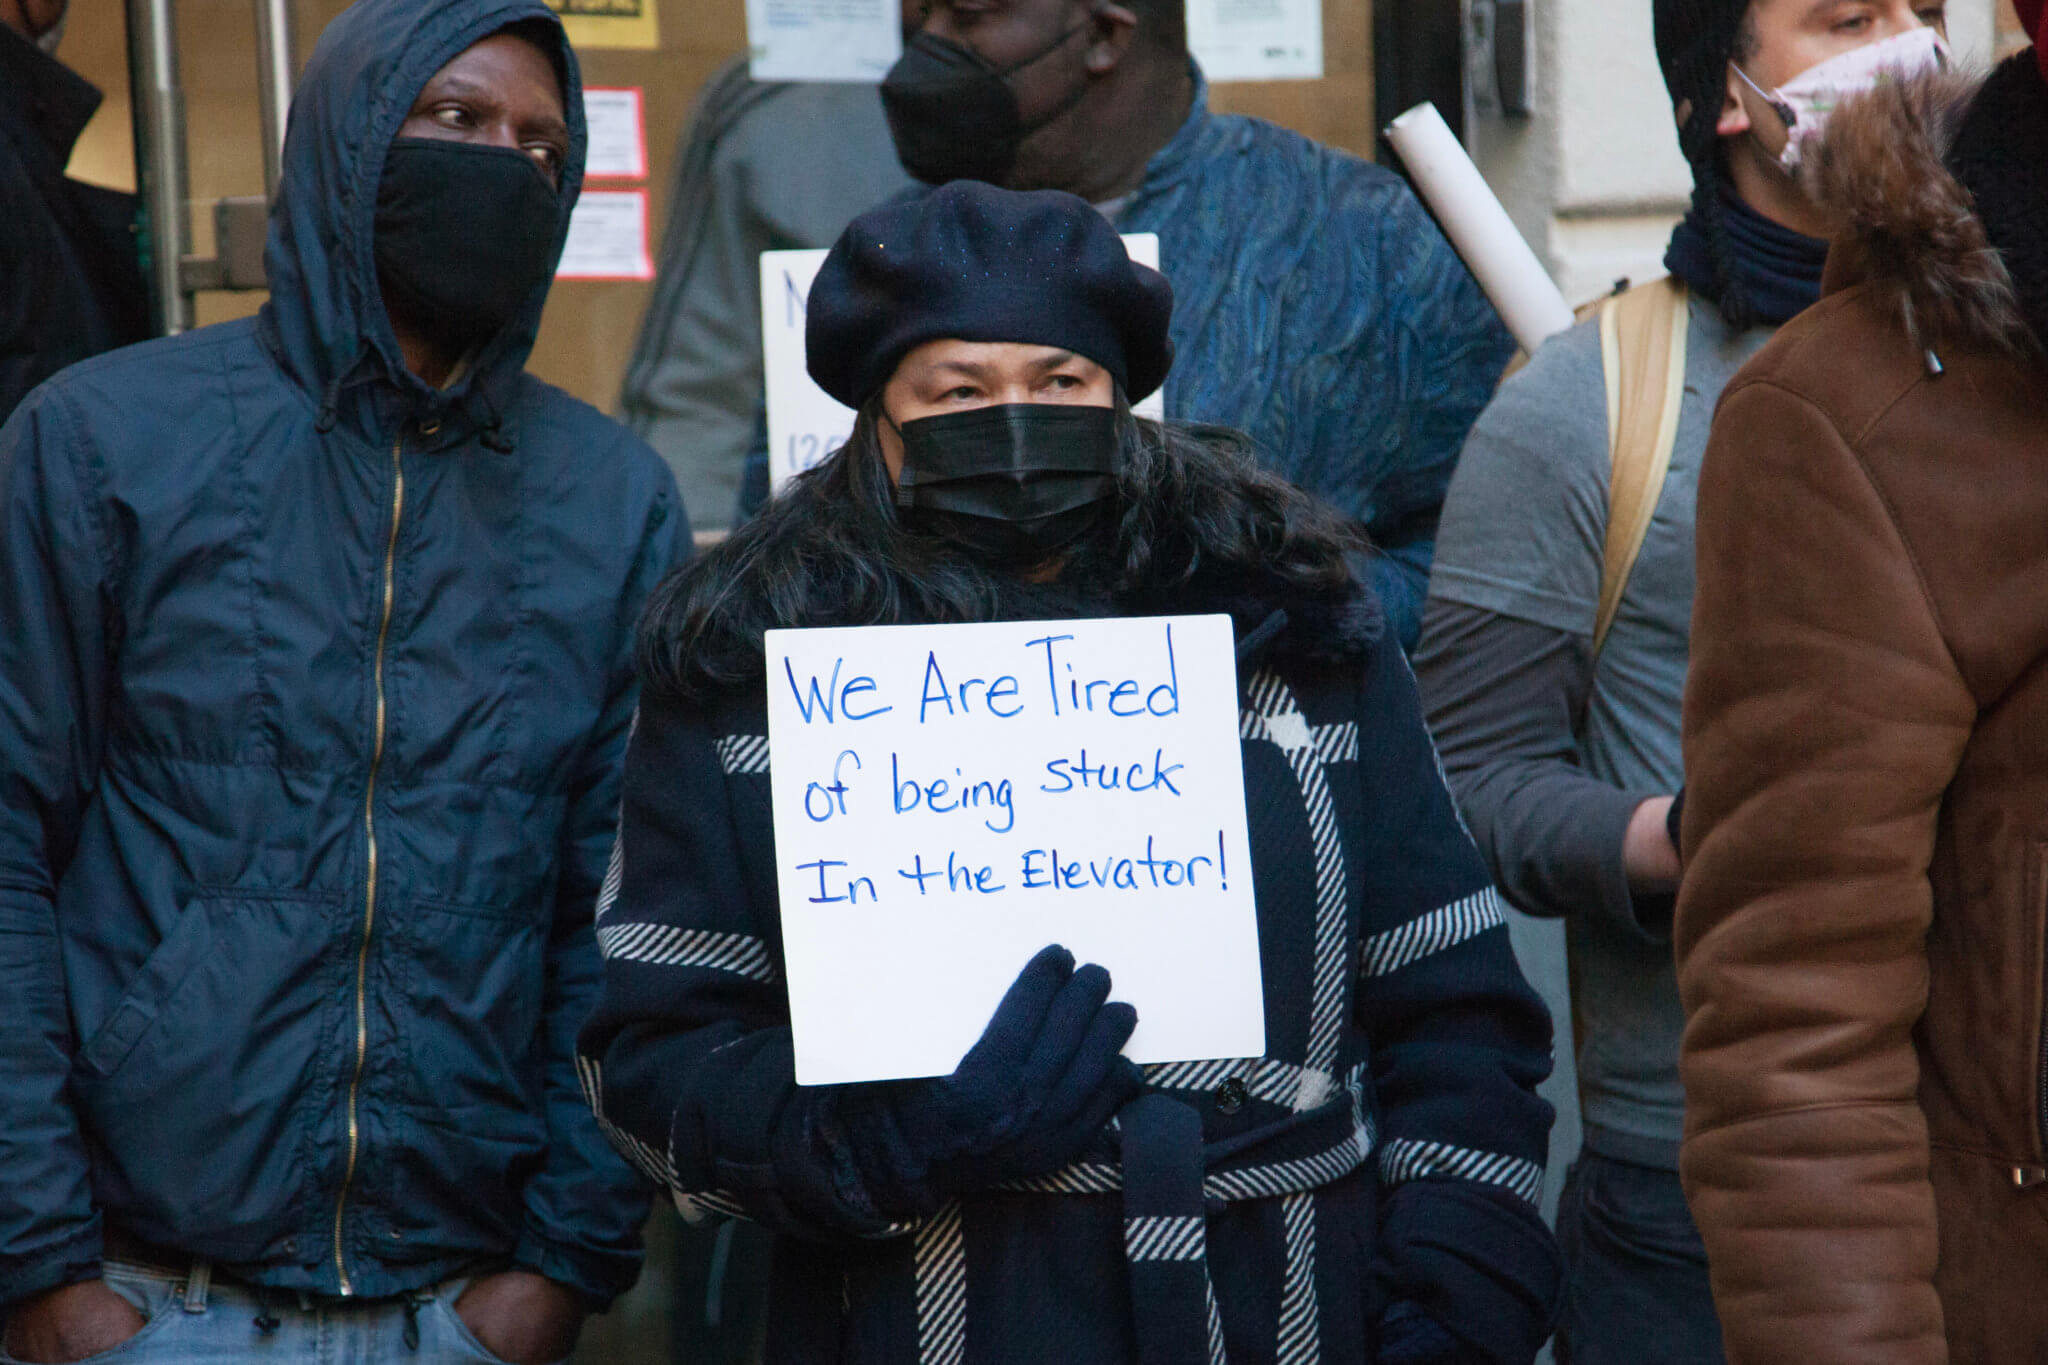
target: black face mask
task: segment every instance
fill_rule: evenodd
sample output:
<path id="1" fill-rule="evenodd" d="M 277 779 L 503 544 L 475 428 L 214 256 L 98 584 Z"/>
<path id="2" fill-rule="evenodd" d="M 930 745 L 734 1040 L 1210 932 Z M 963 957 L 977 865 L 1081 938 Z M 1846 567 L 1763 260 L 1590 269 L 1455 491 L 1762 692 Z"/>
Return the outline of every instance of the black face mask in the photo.
<path id="1" fill-rule="evenodd" d="M 507 324 L 551 272 L 560 214 L 559 196 L 547 173 L 523 150 L 434 139 L 400 138 L 393 142 L 381 177 L 375 221 L 375 257 L 381 284 L 412 324 L 429 329 L 436 338 L 466 347 L 488 339 Z"/>
<path id="2" fill-rule="evenodd" d="M 909 528 L 947 540 L 991 566 L 1016 570 L 1039 567 L 1095 529 L 1110 508 L 1122 462 L 1115 410 L 1104 406 L 1009 404 L 907 421 L 900 429 L 905 457 L 896 490 L 901 521 Z"/>
<path id="3" fill-rule="evenodd" d="M 1084 77 L 1058 106 L 1027 126 L 1008 77 L 1054 53 L 1086 26 L 1085 22 L 1065 32 L 1039 52 L 1006 68 L 997 68 L 977 51 L 947 39 L 920 32 L 912 37 L 881 86 L 881 97 L 900 162 L 910 175 L 931 185 L 965 178 L 1001 184 L 1009 178 L 1024 139 L 1076 105 L 1089 87 Z"/>

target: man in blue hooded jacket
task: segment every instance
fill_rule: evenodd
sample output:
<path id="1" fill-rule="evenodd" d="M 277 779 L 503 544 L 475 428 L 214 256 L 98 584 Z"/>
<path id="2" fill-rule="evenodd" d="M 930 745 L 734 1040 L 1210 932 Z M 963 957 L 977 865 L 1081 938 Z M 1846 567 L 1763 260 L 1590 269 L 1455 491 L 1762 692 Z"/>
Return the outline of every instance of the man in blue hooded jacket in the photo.
<path id="1" fill-rule="evenodd" d="M 0 1028 L 0 1302 L 8 1357 L 70 1361 L 121 1345 L 123 1360 L 313 1359 L 554 1361 L 569 1352 L 581 1319 L 631 1282 L 645 1197 L 582 1101 L 571 1046 L 600 974 L 592 915 L 616 820 L 618 760 L 633 709 L 632 621 L 687 526 L 665 465 L 620 427 L 523 372 L 582 173 L 585 142 L 577 68 L 557 21 L 539 0 L 362 0 L 324 33 L 294 108 L 267 256 L 272 296 L 259 317 L 117 352 L 71 368 L 28 397 L 0 440 Z"/>

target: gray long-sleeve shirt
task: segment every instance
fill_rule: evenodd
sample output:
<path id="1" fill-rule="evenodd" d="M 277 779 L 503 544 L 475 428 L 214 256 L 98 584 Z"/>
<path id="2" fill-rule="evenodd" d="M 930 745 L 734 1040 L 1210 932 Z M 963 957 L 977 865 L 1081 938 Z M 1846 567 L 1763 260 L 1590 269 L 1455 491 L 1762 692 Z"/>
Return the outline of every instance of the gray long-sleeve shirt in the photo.
<path id="1" fill-rule="evenodd" d="M 760 408 L 763 385 L 759 259 L 762 250 L 829 246 L 853 217 L 911 184 L 897 161 L 875 86 L 863 84 L 794 84 L 752 82 L 743 57 L 725 66 L 705 88 L 678 158 L 657 282 L 623 386 L 622 418 L 671 464 L 698 531 L 732 526 L 748 454 L 761 444 Z"/>
<path id="2" fill-rule="evenodd" d="M 1444 507 L 1417 665 L 1425 706 L 1460 804 L 1505 893 L 1526 913 L 1567 919 L 1587 1147 L 1618 1159 L 1675 1169 L 1684 1109 L 1676 1062 L 1683 1024 L 1669 942 L 1668 904 L 1631 898 L 1622 857 L 1624 831 L 1638 804 L 1681 787 L 1680 717 L 1693 589 L 1693 508 L 1697 473 L 1718 396 L 1730 377 L 1771 334 L 1763 328 L 1732 335 L 1711 304 L 1692 301 L 1684 398 L 1669 475 L 1613 627 L 1597 662 L 1590 648 L 1600 586 L 1610 473 L 1605 388 L 1597 323 L 1586 323 L 1546 343 L 1528 366 L 1505 383 L 1472 430 Z"/>

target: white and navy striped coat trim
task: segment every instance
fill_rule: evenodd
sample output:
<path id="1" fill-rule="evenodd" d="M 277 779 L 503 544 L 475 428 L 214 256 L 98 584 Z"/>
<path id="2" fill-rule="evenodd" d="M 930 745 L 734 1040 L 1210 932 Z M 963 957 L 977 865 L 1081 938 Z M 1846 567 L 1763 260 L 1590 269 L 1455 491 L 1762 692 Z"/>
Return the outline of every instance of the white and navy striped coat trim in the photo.
<path id="1" fill-rule="evenodd" d="M 1291 1160 L 1207 1172 L 1203 1182 L 1204 1197 L 1224 1202 L 1271 1198 L 1312 1190 L 1347 1176 L 1371 1159 L 1377 1142 L 1372 1120 L 1364 1110 L 1361 1068 L 1345 1084 L 1351 1098 L 1352 1130 L 1344 1140 L 1319 1152 Z M 1108 1162 L 1076 1162 L 1048 1174 L 1003 1184 L 1002 1190 L 1065 1194 L 1106 1194 L 1122 1190 L 1122 1167 Z"/>
<path id="2" fill-rule="evenodd" d="M 1279 746 L 1296 778 L 1311 837 L 1316 876 L 1316 915 L 1308 1045 L 1302 1063 L 1311 1070 L 1334 1071 L 1349 1001 L 1349 901 L 1345 851 L 1327 775 L 1330 751 L 1343 752 L 1346 745 L 1341 726 L 1311 727 L 1286 682 L 1269 670 L 1254 675 L 1245 689 L 1247 710 L 1241 713 L 1241 737 L 1269 741 Z M 1354 723 L 1348 741 L 1350 756 L 1356 758 L 1358 739 Z"/>
<path id="3" fill-rule="evenodd" d="M 1292 1365 L 1312 1365 L 1320 1360 L 1320 1323 L 1315 1291 L 1314 1191 L 1354 1172 L 1371 1160 L 1376 1138 L 1364 1105 L 1363 1065 L 1352 1068 L 1343 1081 L 1350 1100 L 1352 1129 L 1346 1140 L 1305 1158 L 1209 1173 L 1203 1181 L 1204 1198 L 1222 1202 L 1279 1198 L 1286 1235 L 1286 1259 L 1277 1360 Z M 958 1205 L 953 1205 L 918 1230 L 915 1273 L 920 1365 L 960 1361 L 965 1336 L 965 1261 L 958 1224 Z M 1203 1262 L 1206 1257 L 1206 1218 L 1160 1215 L 1125 1219 L 1126 1259 Z M 1001 1185 L 1004 1190 L 1067 1194 L 1110 1194 L 1123 1188 L 1122 1168 L 1109 1162 L 1075 1163 L 1047 1175 Z M 1205 1287 L 1210 1365 L 1224 1365 L 1223 1331 L 1211 1284 Z M 951 1214 L 951 1226 L 934 1226 Z"/>
<path id="4" fill-rule="evenodd" d="M 728 1192 L 715 1190 L 687 1191 L 671 1188 L 672 1200 L 680 1215 L 693 1226 L 720 1219 L 742 1219 L 750 1216 L 742 1203 Z"/>
<path id="5" fill-rule="evenodd" d="M 732 734 L 720 738 L 713 744 L 726 774 L 766 774 L 770 768 L 769 742 L 766 736 L 756 735 Z"/>
<path id="6" fill-rule="evenodd" d="M 766 984 L 775 984 L 781 978 L 764 941 L 756 936 L 689 929 L 649 922 L 603 925 L 595 931 L 601 952 L 606 958 L 669 967 L 688 967 L 729 972 Z"/>
<path id="7" fill-rule="evenodd" d="M 1355 720 L 1310 726 L 1299 714 L 1268 716 L 1254 710 L 1242 710 L 1240 714 L 1240 739 L 1269 741 L 1284 750 L 1313 748 L 1325 764 L 1357 761 L 1359 756 L 1359 732 Z M 1263 673 L 1260 678 L 1272 677 Z"/>
<path id="8" fill-rule="evenodd" d="M 960 1207 L 957 1202 L 946 1205 L 918 1228 L 913 1246 L 915 1308 L 919 1365 L 961 1365 L 965 1355 L 967 1296 L 967 1271 Z"/>
<path id="9" fill-rule="evenodd" d="M 622 890 L 624 866 L 623 812 L 622 810 L 614 835 L 606 869 L 595 904 L 593 920 L 600 925 L 614 909 Z"/>
<path id="10" fill-rule="evenodd" d="M 1423 958 L 1454 947 L 1506 922 L 1504 904 L 1494 888 L 1488 887 L 1462 899 L 1419 916 L 1395 928 L 1372 936 L 1365 941 L 1362 958 L 1363 972 L 1368 977 L 1389 975 Z"/>
<path id="11" fill-rule="evenodd" d="M 624 849 L 623 844 L 624 816 L 623 801 L 614 828 L 614 835 L 594 910 L 594 921 L 601 923 L 613 910 L 621 893 L 623 882 Z M 629 751 L 638 728 L 640 713 L 636 706 L 630 718 L 626 743 Z"/>
<path id="12" fill-rule="evenodd" d="M 1442 1143 L 1403 1138 L 1390 1140 L 1380 1152 L 1379 1165 L 1382 1180 L 1390 1186 L 1434 1175 L 1443 1175 L 1504 1188 L 1533 1204 L 1538 1200 L 1544 1173 L 1542 1165 L 1532 1160 Z"/>
<path id="13" fill-rule="evenodd" d="M 1177 1062 L 1147 1066 L 1144 1071 L 1146 1085 L 1158 1090 L 1196 1092 L 1207 1098 L 1230 1078 L 1243 1081 L 1247 1096 L 1302 1112 L 1327 1102 L 1335 1092 L 1335 1078 L 1330 1073 L 1271 1058 Z"/>
<path id="14" fill-rule="evenodd" d="M 1277 1365 L 1316 1365 L 1320 1360 L 1320 1337 L 1319 1306 L 1315 1290 L 1315 1201 L 1312 1193 L 1304 1191 L 1286 1195 L 1280 1202 L 1286 1249 L 1276 1355 Z"/>
<path id="15" fill-rule="evenodd" d="M 604 1109 L 602 1072 L 599 1063 L 578 1054 L 575 1059 L 579 1082 L 585 1098 L 601 1130 L 628 1161 L 646 1177 L 662 1186 L 672 1188 L 677 1182 L 676 1173 L 667 1153 L 659 1151 L 611 1121 Z"/>
<path id="16" fill-rule="evenodd" d="M 1125 1218 L 1126 1258 L 1131 1261 L 1200 1261 L 1206 1255 L 1206 1219 L 1200 1215 L 1156 1215 Z"/>

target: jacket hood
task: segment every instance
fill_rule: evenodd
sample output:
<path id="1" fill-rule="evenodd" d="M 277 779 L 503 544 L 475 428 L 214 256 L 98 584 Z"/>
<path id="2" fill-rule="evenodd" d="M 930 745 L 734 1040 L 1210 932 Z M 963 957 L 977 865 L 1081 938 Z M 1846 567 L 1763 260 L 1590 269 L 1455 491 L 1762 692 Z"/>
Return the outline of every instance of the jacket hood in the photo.
<path id="1" fill-rule="evenodd" d="M 541 0 L 358 0 L 325 29 L 303 75 L 291 109 L 278 194 L 272 209 L 265 257 L 271 296 L 263 311 L 265 336 L 289 374 L 312 394 L 327 418 L 336 415 L 362 432 L 378 432 L 398 414 L 461 414 L 473 424 L 497 426 L 533 344 L 548 291 L 538 285 L 510 323 L 469 357 L 460 379 L 446 390 L 434 390 L 408 371 L 378 287 L 373 245 L 375 211 L 385 156 L 419 92 L 438 70 L 474 43 L 513 24 L 533 23 L 535 36 L 551 39 L 570 132 L 570 147 L 562 166 L 554 258 L 558 258 L 582 182 L 587 142 L 579 68 L 559 21 Z"/>
<path id="2" fill-rule="evenodd" d="M 1948 71 L 1881 86 L 1836 110 L 1817 149 L 1803 160 L 1800 177 L 1809 194 L 1837 215 L 1840 225 L 1828 266 L 1828 290 L 1868 284 L 1914 345 L 1932 350 L 1947 344 L 1981 345 L 2016 354 L 2037 353 L 2048 317 L 2028 316 L 2017 272 L 2030 266 L 2023 244 L 1979 213 L 1980 196 L 2004 189 L 2011 177 L 2034 176 L 2048 170 L 2020 164 L 2015 138 L 2039 136 L 2014 126 L 2013 97 L 2031 86 L 2043 115 L 2048 111 L 2031 51 L 2003 65 L 1989 77 Z M 2036 260 L 2037 287 L 2048 287 L 2048 269 Z M 2032 220 L 2048 209 L 2048 197 L 2035 210 L 2022 216 Z"/>

